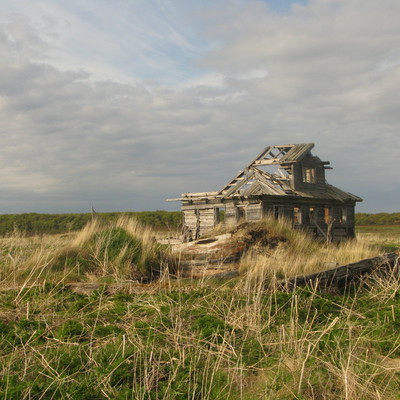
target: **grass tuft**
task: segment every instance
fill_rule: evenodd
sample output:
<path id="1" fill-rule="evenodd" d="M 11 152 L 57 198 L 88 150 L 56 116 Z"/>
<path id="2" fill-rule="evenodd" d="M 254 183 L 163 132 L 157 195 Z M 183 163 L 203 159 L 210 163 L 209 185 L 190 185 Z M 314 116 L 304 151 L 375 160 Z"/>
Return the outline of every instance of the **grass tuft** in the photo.
<path id="1" fill-rule="evenodd" d="M 268 218 L 258 223 L 251 229 L 263 229 L 268 228 L 269 237 L 286 238 L 277 242 L 277 246 L 261 251 L 256 247 L 251 247 L 241 260 L 239 268 L 241 273 L 247 276 L 248 280 L 253 281 L 288 278 L 300 275 L 309 274 L 354 262 L 377 255 L 377 247 L 364 241 L 353 240 L 345 241 L 335 244 L 328 244 L 317 241 L 304 232 L 293 229 L 286 220 L 277 220 Z"/>
<path id="2" fill-rule="evenodd" d="M 79 232 L 75 235 L 71 234 L 66 237 L 60 237 L 59 246 L 49 247 L 34 243 L 29 251 L 19 248 L 15 238 L 4 252 L 1 260 L 3 267 L 0 276 L 2 286 L 21 285 L 30 286 L 48 281 L 57 282 L 86 281 L 105 279 L 112 282 L 131 281 L 148 281 L 159 276 L 162 271 L 169 267 L 171 273 L 176 273 L 177 266 L 168 248 L 157 243 L 154 238 L 155 234 L 149 227 L 145 227 L 133 219 L 122 218 L 112 223 L 102 224 L 95 220 L 89 223 Z"/>
<path id="3" fill-rule="evenodd" d="M 110 294 L 103 285 L 89 295 L 73 293 L 65 283 L 70 279 L 132 279 L 133 273 L 147 276 L 148 267 L 154 272 L 168 265 L 169 253 L 152 239 L 152 233 L 131 220 L 122 220 L 117 223 L 103 225 L 95 221 L 76 235 L 37 238 L 11 237 L 3 239 L 0 257 L 1 268 L 0 317 L 0 399 L 95 399 L 214 400 L 303 399 L 397 400 L 400 384 L 400 303 L 398 270 L 386 276 L 378 275 L 370 277 L 366 286 L 340 295 L 321 293 L 314 288 L 299 288 L 290 292 L 278 292 L 273 284 L 275 279 L 325 267 L 329 264 L 345 263 L 376 254 L 376 243 L 358 241 L 333 246 L 312 242 L 303 233 L 291 231 L 284 223 L 268 226 L 252 227 L 257 244 L 248 250 L 240 265 L 245 276 L 232 283 L 215 283 L 162 279 L 161 283 L 137 286 L 144 290 Z M 257 236 L 257 230 L 267 232 L 267 240 Z M 265 282 L 272 283 L 266 291 Z"/>

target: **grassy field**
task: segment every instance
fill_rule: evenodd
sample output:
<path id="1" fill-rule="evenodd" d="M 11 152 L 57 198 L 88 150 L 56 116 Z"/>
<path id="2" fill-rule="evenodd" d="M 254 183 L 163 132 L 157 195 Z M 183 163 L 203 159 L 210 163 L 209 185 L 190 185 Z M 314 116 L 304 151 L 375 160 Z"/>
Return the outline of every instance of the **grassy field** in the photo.
<path id="1" fill-rule="evenodd" d="M 367 225 L 365 226 L 358 226 L 356 230 L 358 236 L 358 240 L 363 242 L 374 247 L 383 251 L 393 251 L 400 248 L 400 225 Z"/>
<path id="2" fill-rule="evenodd" d="M 400 235 L 400 225 L 359 225 L 361 226 L 357 226 L 356 231 L 359 233 L 376 233 L 382 235 L 391 234 L 396 235 Z"/>
<path id="3" fill-rule="evenodd" d="M 399 281 L 397 276 L 372 277 L 368 286 L 343 293 L 329 294 L 306 288 L 287 293 L 275 290 L 271 283 L 275 278 L 323 269 L 329 265 L 345 263 L 380 254 L 388 248 L 400 248 L 400 236 L 395 232 L 376 232 L 360 229 L 358 241 L 335 246 L 315 243 L 284 225 L 270 227 L 270 235 L 285 238 L 267 253 L 253 247 L 240 263 L 241 277 L 231 281 L 174 279 L 177 272 L 176 260 L 167 247 L 158 245 L 152 238 L 154 232 L 126 218 L 110 225 L 91 224 L 79 233 L 54 236 L 28 237 L 16 235 L 1 239 L 0 276 L 0 399 L 248 399 L 398 399 L 400 390 L 400 310 Z M 110 293 L 105 286 L 87 295 L 75 293 L 66 284 L 71 281 L 128 283 L 118 293 Z M 139 279 L 151 282 L 143 285 L 130 283 Z"/>

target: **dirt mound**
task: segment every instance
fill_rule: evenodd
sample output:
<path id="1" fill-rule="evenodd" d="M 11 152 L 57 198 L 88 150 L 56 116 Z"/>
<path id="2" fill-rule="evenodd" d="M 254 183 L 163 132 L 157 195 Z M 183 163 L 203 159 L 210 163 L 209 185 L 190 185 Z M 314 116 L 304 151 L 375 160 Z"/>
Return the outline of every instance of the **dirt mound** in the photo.
<path id="1" fill-rule="evenodd" d="M 273 249 L 277 247 L 281 242 L 287 242 L 287 238 L 281 235 L 277 235 L 272 232 L 272 230 L 265 226 L 260 226 L 260 224 L 254 224 L 246 222 L 232 229 L 232 239 L 244 244 L 244 251 L 251 247 L 258 248 L 265 251 L 269 249 Z"/>
<path id="2" fill-rule="evenodd" d="M 271 250 L 277 247 L 280 243 L 289 241 L 286 237 L 274 234 L 273 231 L 266 226 L 258 223 L 252 223 L 246 222 L 235 227 L 226 233 L 183 244 L 176 247 L 176 251 L 180 253 L 181 262 L 182 266 L 186 268 L 186 274 L 191 275 L 208 275 L 214 273 L 218 273 L 232 267 L 231 263 L 237 263 L 245 252 L 250 249 L 262 253 L 267 253 Z M 200 266 L 200 272 L 194 270 Z"/>

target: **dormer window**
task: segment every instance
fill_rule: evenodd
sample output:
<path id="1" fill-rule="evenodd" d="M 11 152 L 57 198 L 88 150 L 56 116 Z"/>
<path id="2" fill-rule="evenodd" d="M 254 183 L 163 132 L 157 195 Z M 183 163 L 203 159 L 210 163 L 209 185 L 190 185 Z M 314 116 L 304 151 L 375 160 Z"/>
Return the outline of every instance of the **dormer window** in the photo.
<path id="1" fill-rule="evenodd" d="M 308 167 L 303 167 L 303 181 L 304 183 L 308 183 L 315 184 L 316 182 L 316 168 Z"/>

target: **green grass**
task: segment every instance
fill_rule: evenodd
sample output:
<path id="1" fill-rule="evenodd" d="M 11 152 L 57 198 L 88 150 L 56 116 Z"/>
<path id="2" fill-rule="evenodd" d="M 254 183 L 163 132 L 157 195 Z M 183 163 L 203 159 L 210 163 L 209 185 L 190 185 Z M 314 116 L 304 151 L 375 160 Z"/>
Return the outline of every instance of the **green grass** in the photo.
<path id="1" fill-rule="evenodd" d="M 88 296 L 73 293 L 60 286 L 49 284 L 26 291 L 22 297 L 16 291 L 0 292 L 0 344 L 0 399 L 49 399 L 53 398 L 94 399 L 278 399 L 347 398 L 352 399 L 397 398 L 400 386 L 400 370 L 387 367 L 400 359 L 400 296 L 396 290 L 382 295 L 382 288 L 345 295 L 322 295 L 312 290 L 300 289 L 292 293 L 249 293 L 238 288 L 231 290 L 192 285 L 190 289 L 161 290 L 152 294 L 126 294 L 106 295 L 102 290 Z"/>
<path id="2" fill-rule="evenodd" d="M 137 220 L 123 218 L 114 222 L 106 223 L 95 220 L 86 225 L 84 229 L 77 233 L 60 237 L 58 244 L 48 245 L 45 240 L 39 241 L 33 237 L 22 237 L 16 236 L 3 239 L 3 250 L 0 254 L 0 286 L 30 285 L 50 281 L 55 282 L 94 281 L 112 282 L 131 281 L 148 281 L 156 278 L 166 269 L 175 274 L 177 266 L 168 247 L 157 243 L 154 237 L 154 231 L 140 224 Z"/>
<path id="3" fill-rule="evenodd" d="M 307 238 L 288 231 L 286 226 L 275 226 L 274 234 L 289 238 L 267 254 L 254 253 L 247 256 L 248 276 L 228 282 L 215 280 L 205 281 L 178 280 L 163 276 L 161 280 L 147 285 L 126 286 L 118 293 L 109 295 L 105 285 L 87 295 L 75 293 L 65 286 L 73 274 L 82 280 L 130 282 L 132 269 L 142 265 L 156 270 L 171 262 L 166 248 L 157 245 L 148 231 L 139 225 L 125 220 L 111 225 L 91 225 L 77 235 L 49 239 L 41 244 L 37 238 L 3 238 L 0 265 L 0 399 L 92 399 L 186 399 L 208 400 L 311 399 L 399 399 L 400 384 L 400 284 L 398 276 L 375 276 L 362 288 L 341 294 L 320 293 L 308 287 L 285 293 L 271 288 L 265 289 L 265 267 L 278 269 L 286 263 L 297 272 L 305 261 L 315 257 L 317 262 L 334 260 L 337 252 L 342 257 L 360 257 L 367 254 L 362 241 L 370 243 L 368 250 L 379 254 L 384 247 L 399 244 L 397 232 L 360 232 L 360 242 L 328 247 L 308 242 Z"/>
<path id="4" fill-rule="evenodd" d="M 92 213 L 68 214 L 51 214 L 25 213 L 23 214 L 6 214 L 0 215 L 0 235 L 9 235 L 16 232 L 22 232 L 26 234 L 63 233 L 80 230 L 93 219 Z M 171 212 L 169 211 L 157 210 L 159 211 L 125 212 L 121 212 L 95 213 L 94 216 L 103 222 L 108 223 L 115 222 L 122 217 L 135 218 L 143 224 L 148 225 L 161 230 L 174 232 L 179 231 L 182 220 L 182 215 L 180 211 Z"/>
<path id="5" fill-rule="evenodd" d="M 400 236 L 400 225 L 358 225 L 356 228 L 356 232 L 361 233 L 369 233 L 388 234 L 399 234 Z"/>
<path id="6" fill-rule="evenodd" d="M 358 237 L 362 240 L 368 243 L 373 246 L 377 249 L 382 252 L 392 252 L 396 251 L 400 249 L 400 225 L 369 225 L 367 226 L 358 226 L 356 230 Z"/>

